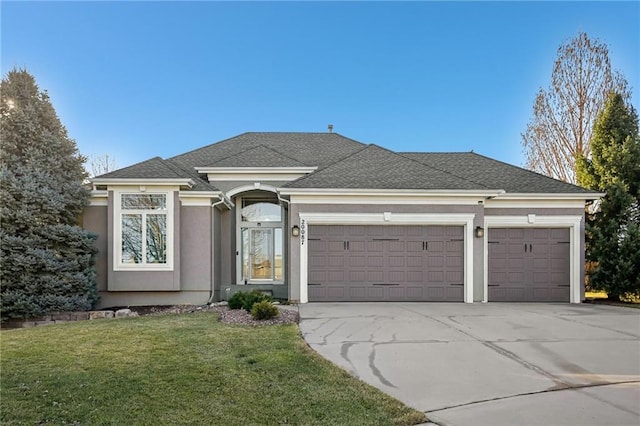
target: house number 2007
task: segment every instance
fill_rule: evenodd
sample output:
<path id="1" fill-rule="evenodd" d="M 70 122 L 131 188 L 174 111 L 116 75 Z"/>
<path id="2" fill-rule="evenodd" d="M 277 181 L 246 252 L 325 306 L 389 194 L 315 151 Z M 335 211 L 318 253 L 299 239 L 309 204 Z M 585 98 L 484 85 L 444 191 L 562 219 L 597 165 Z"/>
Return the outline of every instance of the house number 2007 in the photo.
<path id="1" fill-rule="evenodd" d="M 306 222 L 303 218 L 303 220 L 301 220 L 300 229 L 300 237 L 301 245 L 303 245 L 305 244 L 306 232 Z"/>

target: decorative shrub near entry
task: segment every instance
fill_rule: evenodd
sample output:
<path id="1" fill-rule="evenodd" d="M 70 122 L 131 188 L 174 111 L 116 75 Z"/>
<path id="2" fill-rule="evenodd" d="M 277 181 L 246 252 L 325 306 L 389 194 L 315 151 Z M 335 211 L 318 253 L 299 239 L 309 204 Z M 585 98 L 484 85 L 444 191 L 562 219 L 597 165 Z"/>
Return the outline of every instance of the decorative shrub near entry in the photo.
<path id="1" fill-rule="evenodd" d="M 262 300 L 262 301 L 255 303 L 251 309 L 251 313 L 254 319 L 259 320 L 266 320 L 271 319 L 275 317 L 279 314 L 278 308 L 271 302 L 267 300 Z"/>
<path id="2" fill-rule="evenodd" d="M 255 304 L 263 301 L 272 302 L 272 297 L 268 295 L 263 293 L 259 289 L 255 289 L 250 292 L 244 294 L 244 303 L 243 307 L 247 312 L 251 312 L 254 305 Z"/>
<path id="3" fill-rule="evenodd" d="M 245 297 L 246 293 L 242 291 L 238 291 L 230 297 L 228 301 L 228 305 L 229 309 L 239 309 L 243 308 L 245 301 Z"/>

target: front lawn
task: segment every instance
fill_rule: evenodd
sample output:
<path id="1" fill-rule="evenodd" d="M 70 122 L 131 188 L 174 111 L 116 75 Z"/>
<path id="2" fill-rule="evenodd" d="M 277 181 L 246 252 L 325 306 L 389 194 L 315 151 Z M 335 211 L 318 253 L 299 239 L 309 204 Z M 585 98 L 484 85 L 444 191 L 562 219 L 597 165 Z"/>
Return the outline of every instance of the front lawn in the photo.
<path id="1" fill-rule="evenodd" d="M 299 336 L 297 325 L 252 327 L 221 324 L 213 312 L 80 322 L 18 330 L 2 331 L 1 336 L 1 381 L 0 416 L 2 424 L 207 424 L 226 425 L 291 424 L 312 425 L 393 424 L 412 425 L 425 420 L 424 414 L 409 408 L 387 395 L 347 374 L 310 350 Z"/>

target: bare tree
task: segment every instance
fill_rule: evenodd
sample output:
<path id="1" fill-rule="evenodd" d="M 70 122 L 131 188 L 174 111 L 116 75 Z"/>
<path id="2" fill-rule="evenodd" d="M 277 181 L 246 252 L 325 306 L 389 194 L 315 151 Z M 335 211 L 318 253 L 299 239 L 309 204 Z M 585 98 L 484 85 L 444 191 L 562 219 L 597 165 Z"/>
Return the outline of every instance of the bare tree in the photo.
<path id="1" fill-rule="evenodd" d="M 90 176 L 93 177 L 101 175 L 117 169 L 117 164 L 115 158 L 107 154 L 97 155 L 91 156 L 88 163 Z"/>
<path id="2" fill-rule="evenodd" d="M 589 158 L 592 130 L 596 117 L 603 109 L 610 92 L 615 91 L 622 94 L 625 99 L 629 98 L 630 94 L 626 80 L 620 73 L 612 71 L 610 63 L 607 45 L 596 39 L 591 40 L 583 31 L 574 38 L 559 47 L 552 74 L 552 81 L 548 90 L 540 89 L 536 97 L 533 109 L 533 116 L 527 127 L 526 133 L 522 135 L 524 152 L 526 157 L 526 167 L 537 172 L 571 183 L 576 183 L 575 162 L 580 155 Z"/>

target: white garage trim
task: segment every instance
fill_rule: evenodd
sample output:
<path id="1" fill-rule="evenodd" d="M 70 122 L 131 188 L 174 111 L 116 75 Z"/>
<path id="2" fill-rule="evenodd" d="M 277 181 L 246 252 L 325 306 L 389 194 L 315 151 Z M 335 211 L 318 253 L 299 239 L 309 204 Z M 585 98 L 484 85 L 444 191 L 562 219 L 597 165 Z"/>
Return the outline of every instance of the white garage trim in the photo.
<path id="1" fill-rule="evenodd" d="M 487 231 L 484 238 L 484 291 L 483 302 L 488 302 L 488 277 L 489 273 L 488 268 L 488 237 L 490 228 L 532 228 L 536 227 L 541 228 L 570 228 L 570 303 L 581 303 L 581 285 L 580 281 L 581 273 L 581 264 L 580 241 L 582 216 L 565 215 L 551 216 L 544 216 L 532 214 L 517 216 L 484 216 L 484 226 Z"/>
<path id="2" fill-rule="evenodd" d="M 464 226 L 464 303 L 473 303 L 473 221 L 476 214 L 409 214 L 386 212 L 382 213 L 299 213 L 300 225 L 300 303 L 308 303 L 308 247 L 307 236 L 309 231 L 308 227 L 312 225 L 455 225 Z"/>

